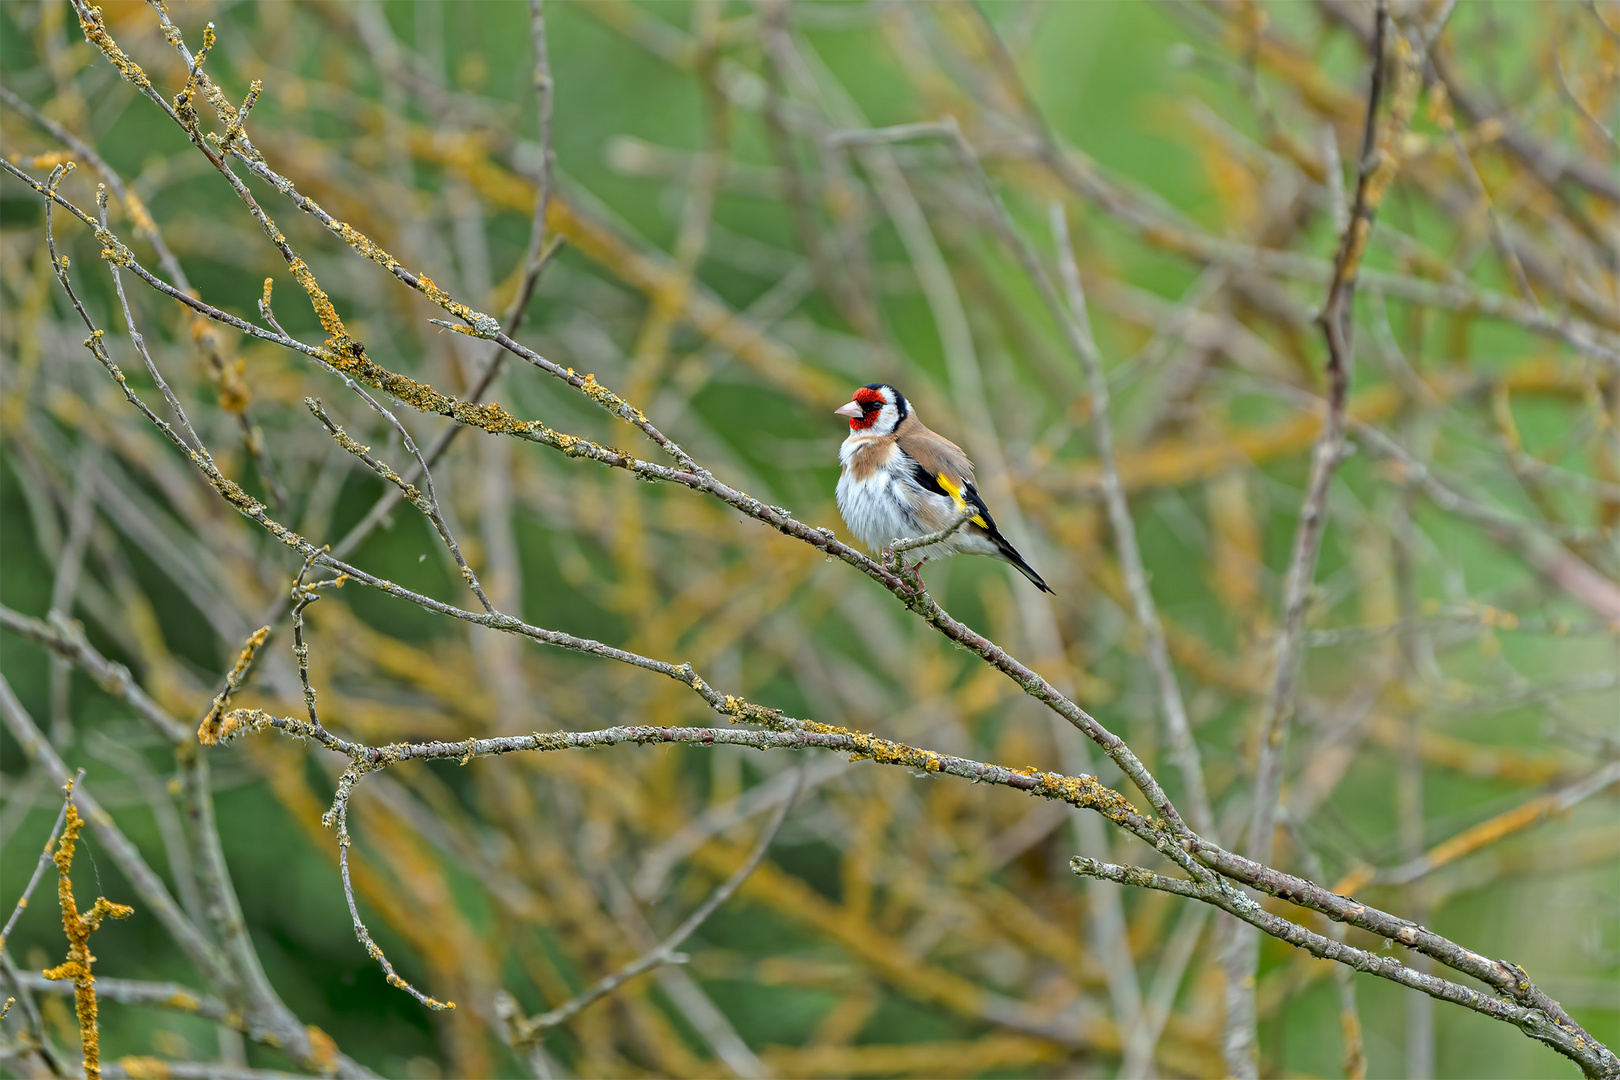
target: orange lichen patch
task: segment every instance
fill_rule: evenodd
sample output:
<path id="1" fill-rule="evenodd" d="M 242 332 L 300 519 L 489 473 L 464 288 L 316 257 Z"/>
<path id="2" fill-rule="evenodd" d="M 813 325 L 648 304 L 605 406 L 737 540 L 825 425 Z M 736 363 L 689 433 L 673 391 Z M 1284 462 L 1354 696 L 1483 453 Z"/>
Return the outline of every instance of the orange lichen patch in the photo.
<path id="1" fill-rule="evenodd" d="M 244 376 L 246 368 L 246 361 L 240 357 L 228 362 L 219 356 L 215 348 L 208 349 L 210 357 L 216 361 L 213 368 L 220 407 L 229 412 L 241 414 L 248 407 L 250 396 Z"/>
<path id="2" fill-rule="evenodd" d="M 801 1049 L 773 1048 L 762 1058 L 775 1074 L 802 1077 L 837 1077 L 859 1075 L 971 1076 L 989 1072 L 1026 1070 L 1067 1060 L 1072 1052 L 1060 1044 L 1032 1036 L 1000 1034 L 965 1042 L 932 1042 L 913 1045 L 812 1046 Z"/>
<path id="3" fill-rule="evenodd" d="M 229 734 L 223 730 L 222 716 L 231 697 L 269 635 L 271 628 L 264 626 L 254 632 L 247 640 L 226 680 L 226 685 L 214 699 L 209 712 L 199 725 L 198 740 L 204 745 L 213 745 Z"/>
<path id="4" fill-rule="evenodd" d="M 1425 763 L 1465 774 L 1527 784 L 1543 784 L 1577 773 L 1580 767 L 1578 762 L 1560 753 L 1532 753 L 1518 746 L 1489 746 L 1423 729 L 1418 736 L 1417 751 Z M 1372 718 L 1371 735 L 1381 745 L 1404 752 L 1412 750 L 1404 725 L 1393 715 L 1377 711 Z"/>
<path id="5" fill-rule="evenodd" d="M 1331 886 L 1331 891 L 1342 896 L 1349 896 L 1367 885 L 1376 877 L 1377 868 L 1369 864 L 1362 863 L 1358 865 Z"/>
<path id="6" fill-rule="evenodd" d="M 99 1080 L 101 1073 L 97 1018 L 98 1006 L 91 968 L 96 959 L 89 949 L 89 937 L 106 918 L 123 919 L 133 914 L 134 909 L 98 896 L 90 910 L 81 916 L 73 894 L 70 874 L 76 843 L 83 826 L 83 821 L 71 799 L 71 782 L 65 822 L 58 849 L 53 859 L 59 871 L 58 895 L 64 931 L 69 941 L 68 957 L 64 963 L 43 972 L 46 979 L 71 981 L 75 988 L 75 1001 L 83 1055 L 83 1067 L 87 1080 Z"/>
<path id="7" fill-rule="evenodd" d="M 324 330 L 334 340 L 350 345 L 351 341 L 343 324 L 329 298 L 303 260 L 294 257 L 288 264 L 289 271 L 310 297 L 312 307 Z M 285 245 L 285 238 L 278 232 L 273 232 L 271 238 L 281 245 Z"/>
<path id="8" fill-rule="evenodd" d="M 102 245 L 99 257 L 117 266 L 127 267 L 135 264 L 135 257 L 132 251 L 107 229 L 98 227 L 95 231 L 95 235 Z"/>
<path id="9" fill-rule="evenodd" d="M 1357 214 L 1346 233 L 1337 266 L 1340 281 L 1350 281 L 1356 276 L 1372 227 L 1373 215 L 1398 170 L 1399 162 L 1396 146 L 1411 119 L 1420 82 L 1420 67 L 1411 47 L 1405 37 L 1396 35 L 1394 42 L 1395 81 L 1388 118 L 1377 135 L 1375 160 L 1370 171 L 1364 174 L 1361 197 L 1362 212 Z"/>
<path id="10" fill-rule="evenodd" d="M 1094 777 L 1084 776 L 1076 777 L 1044 772 L 1036 774 L 1039 783 L 1033 790 L 1035 794 L 1061 800 L 1075 806 L 1096 810 L 1112 820 L 1118 821 L 1135 812 L 1131 804 L 1119 793 L 1098 783 Z"/>
<path id="11" fill-rule="evenodd" d="M 1483 626 L 1511 631 L 1518 629 L 1520 619 L 1516 614 L 1488 605 L 1481 605 L 1478 612 L 1478 616 Z"/>
<path id="12" fill-rule="evenodd" d="M 185 85 L 174 101 L 175 109 L 182 119 L 195 125 L 196 117 L 191 101 L 204 75 L 203 68 L 209 53 L 216 41 L 213 24 L 205 26 L 203 47 L 195 54 Z M 164 37 L 170 45 L 177 48 L 183 47 L 184 41 L 179 28 L 171 24 L 164 24 Z"/>
<path id="13" fill-rule="evenodd" d="M 242 109 L 228 115 L 222 112 L 222 118 L 226 123 L 226 129 L 218 144 L 223 148 L 228 147 L 244 135 L 244 125 L 247 113 L 251 110 L 262 92 L 263 86 L 262 80 L 253 80 Z"/>
<path id="14" fill-rule="evenodd" d="M 1565 810 L 1564 796 L 1556 793 L 1531 799 L 1519 806 L 1481 822 L 1436 845 L 1425 854 L 1424 861 L 1428 869 L 1435 869 L 1489 846 L 1515 833 L 1531 827 Z"/>
<path id="15" fill-rule="evenodd" d="M 26 168 L 37 169 L 53 169 L 72 160 L 72 154 L 67 151 L 55 151 L 34 155 L 25 155 L 17 154 L 9 155 L 7 159 L 13 163 Z"/>
<path id="16" fill-rule="evenodd" d="M 163 1007 L 186 1012 L 197 1012 L 201 1006 L 201 999 L 191 992 L 183 990 L 177 990 L 163 1001 Z"/>
<path id="17" fill-rule="evenodd" d="M 317 1025 L 307 1025 L 306 1030 L 310 1046 L 310 1061 L 319 1071 L 326 1073 L 335 1069 L 339 1055 L 339 1048 L 334 1039 Z"/>
<path id="18" fill-rule="evenodd" d="M 382 390 L 420 412 L 442 415 L 493 434 L 516 434 L 553 445 L 567 452 L 575 445 L 589 442 L 552 431 L 539 422 L 519 421 L 495 402 L 476 404 L 444 394 L 428 384 L 394 372 L 369 359 L 360 343 L 346 337 L 333 337 L 326 341 L 320 357 L 332 366 L 374 388 Z"/>
<path id="19" fill-rule="evenodd" d="M 247 728 L 261 728 L 267 725 L 272 718 L 270 714 L 258 709 L 244 709 L 238 708 L 223 714 L 216 725 L 206 734 L 199 729 L 199 741 L 206 745 L 215 745 L 229 740 Z"/>
<path id="20" fill-rule="evenodd" d="M 118 1059 L 118 1065 L 131 1080 L 168 1080 L 173 1075 L 167 1061 L 159 1057 L 147 1055 L 130 1055 Z"/>
<path id="21" fill-rule="evenodd" d="M 1188 126 L 1189 141 L 1196 150 L 1206 178 L 1225 209 L 1229 220 L 1240 224 L 1240 228 L 1252 229 L 1268 207 L 1257 176 L 1247 162 L 1233 152 L 1233 147 L 1221 134 L 1205 125 L 1193 124 Z"/>
<path id="22" fill-rule="evenodd" d="M 518 420 L 496 403 L 474 404 L 443 394 L 430 385 L 393 372 L 372 361 L 351 341 L 329 340 L 323 358 L 334 367 L 390 394 L 418 411 L 443 415 L 494 434 L 507 434 L 530 431 L 532 426 Z"/>
<path id="23" fill-rule="evenodd" d="M 221 409 L 239 414 L 245 411 L 249 402 L 249 391 L 244 377 L 246 366 L 245 359 L 227 360 L 224 338 L 218 326 L 200 313 L 192 312 L 189 318 L 189 326 L 192 339 L 200 345 L 209 362 Z"/>
<path id="24" fill-rule="evenodd" d="M 358 230 L 341 221 L 331 220 L 326 227 L 358 253 L 391 272 L 398 268 L 398 262 L 383 249 Z M 422 291 L 431 295 L 432 283 L 425 276 L 419 279 L 426 287 Z M 313 200 L 306 200 L 312 208 L 318 209 Z"/>

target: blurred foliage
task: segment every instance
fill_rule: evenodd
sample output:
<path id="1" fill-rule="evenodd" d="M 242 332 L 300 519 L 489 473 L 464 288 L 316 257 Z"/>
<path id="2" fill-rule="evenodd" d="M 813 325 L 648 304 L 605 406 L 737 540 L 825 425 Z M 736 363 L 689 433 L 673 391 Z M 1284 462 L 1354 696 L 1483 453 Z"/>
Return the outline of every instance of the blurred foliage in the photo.
<path id="1" fill-rule="evenodd" d="M 1076 697 L 1181 795 L 1102 507 L 1085 380 L 976 186 L 941 139 L 834 150 L 831 131 L 955 117 L 1018 226 L 1049 259 L 1048 203 L 1067 210 L 1111 384 L 1121 469 L 1225 840 L 1245 818 L 1280 597 L 1323 388 L 1319 306 L 1362 131 L 1369 6 L 1344 0 L 1314 4 L 547 3 L 558 173 L 548 232 L 569 242 L 546 268 L 518 339 L 621 393 L 725 482 L 844 535 L 833 502 L 841 403 L 856 384 L 891 380 L 977 461 L 988 505 L 1057 594 L 1051 602 L 987 559 L 929 564 L 932 594 Z M 1601 1040 L 1620 1041 L 1620 844 L 1612 785 L 1574 808 L 1468 832 L 1620 758 L 1616 528 L 1620 513 L 1615 107 L 1620 6 L 1459 4 L 1436 44 L 1451 94 L 1427 85 L 1370 247 L 1358 302 L 1352 414 L 1402 449 L 1395 457 L 1357 428 L 1330 497 L 1276 861 L 1526 968 Z M 372 932 L 411 983 L 462 1007 L 432 1015 L 389 986 L 352 934 L 322 813 L 343 763 L 314 747 L 257 734 L 209 751 L 221 840 L 254 945 L 281 999 L 355 1059 L 390 1077 L 521 1075 L 492 1003 L 500 989 L 540 1014 L 639 954 L 739 865 L 799 766 L 807 785 L 759 871 L 686 944 L 690 966 L 637 979 L 550 1035 L 546 1052 L 572 1075 L 711 1075 L 723 1070 L 700 1000 L 776 1075 L 1098 1075 L 1118 1069 L 1123 1035 L 1092 891 L 1070 874 L 1070 813 L 1011 791 L 814 756 L 651 746 L 402 766 L 368 781 L 354 802 L 356 889 Z M 1010 682 L 943 640 L 851 569 L 697 495 L 470 431 L 433 471 L 446 518 L 497 605 L 535 623 L 695 667 L 712 685 L 790 713 L 983 760 L 1121 778 Z M 28 616 L 61 610 L 177 719 L 200 718 L 250 632 L 288 590 L 297 560 L 218 498 L 92 363 L 45 251 L 41 199 L 9 177 L 0 186 L 0 604 Z M 479 311 L 503 312 L 520 281 L 541 158 L 527 4 L 301 2 L 176 5 L 190 47 L 216 26 L 207 69 L 236 102 L 265 82 L 247 129 L 273 167 L 328 210 Z M 372 743 L 710 720 L 700 701 L 662 676 L 489 633 L 351 583 L 308 611 L 311 670 L 327 728 Z M 185 137 L 87 44 L 65 2 L 0 4 L 0 69 L 5 87 L 91 145 L 149 209 L 201 298 L 250 321 L 267 276 L 286 331 L 314 343 L 324 334 L 274 247 Z M 226 330 L 217 370 L 181 308 L 125 276 L 146 343 L 223 470 L 314 543 L 340 543 L 385 490 L 304 411 L 306 394 L 397 470 L 411 460 L 385 422 L 303 357 Z M 0 633 L 5 677 L 62 754 L 189 906 L 174 753 L 99 684 L 16 633 Z M 475 382 L 490 346 L 428 323 L 441 314 L 257 179 L 248 184 L 378 363 L 458 395 Z M 1222 923 L 1165 894 L 1120 890 L 1137 983 L 1171 1005 L 1155 1068 L 1175 1076 L 1220 1074 Z M 1546 1076 L 1565 1064 L 1508 1027 L 1357 975 L 1369 1075 L 1405 1074 L 1428 1021 L 1436 1075 Z M 1264 1074 L 1338 1074 L 1344 1054 L 1331 966 L 1266 938 L 1258 987 Z M 351 556 L 369 572 L 461 607 L 474 602 L 427 521 L 401 506 Z M 517 415 L 651 458 L 656 451 L 567 387 L 511 357 L 488 395 Z M 9 911 L 61 800 L 5 734 L 0 906 Z M 204 1019 L 104 1001 L 103 1057 L 230 1058 L 241 1051 Z M 89 229 L 57 212 L 57 244 L 131 386 L 157 408 Z M 99 977 L 197 982 L 167 934 L 142 904 L 95 936 Z M 145 4 L 106 3 L 108 29 L 171 98 L 187 75 Z M 303 702 L 284 618 L 236 703 L 299 716 Z M 7 951 L 35 970 L 62 954 L 61 932 L 38 895 Z M 41 178 L 61 144 L 7 105 L 3 153 Z M 87 834 L 78 878 L 116 901 L 135 893 Z M 162 277 L 125 204 L 113 199 L 110 227 Z M 64 997 L 37 994 L 52 1039 L 77 1045 Z M 92 209 L 97 174 L 83 159 L 61 192 Z M 1109 833 L 1095 857 L 1147 863 L 1154 854 Z M 1457 836 L 1474 837 L 1403 884 L 1400 869 Z M 949 273 L 930 285 L 910 206 Z M 421 446 L 445 421 L 396 409 Z M 248 1040 L 248 1065 L 288 1069 L 284 1055 Z M 1439 6 L 1401 2 L 1396 19 L 1420 26 Z M 1463 502 L 1436 502 L 1427 475 Z"/>

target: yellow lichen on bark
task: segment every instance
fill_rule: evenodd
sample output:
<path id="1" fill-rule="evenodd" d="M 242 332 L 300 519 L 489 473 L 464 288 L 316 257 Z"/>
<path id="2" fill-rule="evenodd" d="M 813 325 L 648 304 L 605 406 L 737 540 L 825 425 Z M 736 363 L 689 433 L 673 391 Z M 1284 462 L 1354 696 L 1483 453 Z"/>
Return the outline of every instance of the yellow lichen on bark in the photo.
<path id="1" fill-rule="evenodd" d="M 89 937 L 106 918 L 123 919 L 133 914 L 133 908 L 98 897 L 88 912 L 80 915 L 72 890 L 70 874 L 76 843 L 84 822 L 70 798 L 67 807 L 63 832 L 54 860 L 59 872 L 58 894 L 64 931 L 69 941 L 69 953 L 64 963 L 43 972 L 44 978 L 70 981 L 74 984 L 76 1009 L 83 1054 L 83 1068 L 87 1080 L 98 1080 L 101 1074 L 97 1016 L 98 1008 L 91 968 L 95 959 L 88 946 Z"/>
<path id="2" fill-rule="evenodd" d="M 265 625 L 250 635 L 240 653 L 232 671 L 227 678 L 227 686 L 215 698 L 209 712 L 198 727 L 198 741 L 205 745 L 213 745 L 226 736 L 222 728 L 221 718 L 232 694 L 258 652 L 269 636 L 270 627 Z"/>

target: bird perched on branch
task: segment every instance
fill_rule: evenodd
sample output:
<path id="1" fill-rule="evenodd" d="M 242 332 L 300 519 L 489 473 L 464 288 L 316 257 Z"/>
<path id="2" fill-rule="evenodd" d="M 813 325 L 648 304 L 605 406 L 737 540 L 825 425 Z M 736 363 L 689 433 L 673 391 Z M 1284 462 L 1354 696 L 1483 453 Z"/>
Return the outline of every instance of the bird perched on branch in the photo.
<path id="1" fill-rule="evenodd" d="M 972 463 L 960 447 L 919 422 L 904 395 L 890 385 L 873 383 L 855 390 L 852 400 L 834 412 L 849 419 L 850 433 L 840 448 L 841 473 L 836 492 L 840 513 L 853 534 L 867 547 L 886 554 L 893 540 L 922 537 L 946 529 L 968 513 L 967 521 L 945 538 L 914 550 L 918 567 L 926 560 L 961 553 L 984 555 L 1009 563 L 1045 593 L 1053 591 L 999 531 L 974 484 Z"/>

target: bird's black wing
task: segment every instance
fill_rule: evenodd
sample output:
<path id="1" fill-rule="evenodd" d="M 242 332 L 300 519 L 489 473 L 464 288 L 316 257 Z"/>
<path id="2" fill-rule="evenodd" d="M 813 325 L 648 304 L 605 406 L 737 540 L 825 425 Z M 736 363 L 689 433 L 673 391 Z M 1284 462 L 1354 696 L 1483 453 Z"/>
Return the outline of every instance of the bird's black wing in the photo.
<path id="1" fill-rule="evenodd" d="M 971 481 L 959 488 L 944 474 L 935 474 L 913 459 L 912 464 L 913 479 L 924 489 L 972 507 L 977 513 L 969 521 L 993 543 L 1002 557 L 1040 589 L 1048 593 L 1053 591 L 1001 533 L 975 485 Z"/>

